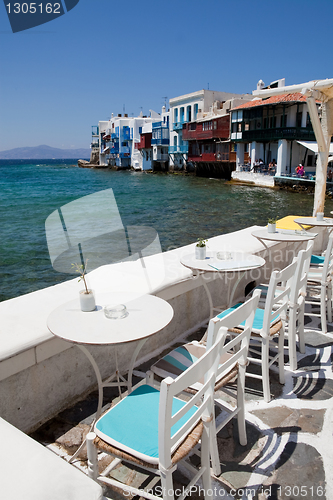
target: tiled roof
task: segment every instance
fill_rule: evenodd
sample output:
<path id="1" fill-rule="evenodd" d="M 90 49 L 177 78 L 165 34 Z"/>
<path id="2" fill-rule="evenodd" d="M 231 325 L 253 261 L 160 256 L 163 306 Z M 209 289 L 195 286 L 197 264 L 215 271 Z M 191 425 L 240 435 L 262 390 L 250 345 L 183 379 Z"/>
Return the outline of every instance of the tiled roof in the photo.
<path id="1" fill-rule="evenodd" d="M 249 102 L 243 104 L 231 110 L 232 111 L 240 109 L 251 108 L 266 105 L 273 105 L 285 103 L 300 102 L 306 102 L 306 97 L 301 93 L 293 93 L 291 94 L 286 94 L 275 96 L 270 97 L 265 99 L 255 99 Z"/>

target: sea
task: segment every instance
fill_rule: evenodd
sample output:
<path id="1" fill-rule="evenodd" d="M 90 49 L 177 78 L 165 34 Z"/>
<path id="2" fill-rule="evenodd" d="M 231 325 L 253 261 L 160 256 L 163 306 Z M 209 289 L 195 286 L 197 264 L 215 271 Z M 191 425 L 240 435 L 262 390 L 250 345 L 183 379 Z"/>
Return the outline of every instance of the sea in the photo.
<path id="1" fill-rule="evenodd" d="M 312 215 L 313 194 L 297 193 L 251 186 L 233 185 L 221 179 L 203 178 L 190 175 L 79 168 L 75 159 L 65 160 L 0 160 L 0 301 L 26 294 L 72 278 L 76 276 L 55 271 L 51 264 L 45 234 L 45 220 L 51 213 L 69 202 L 105 189 L 112 188 L 124 226 L 149 226 L 157 230 L 163 251 L 195 242 L 200 238 L 207 238 L 241 229 L 251 225 L 266 225 L 269 217 L 281 218 L 287 215 Z M 333 200 L 327 199 L 325 206 L 325 214 L 333 210 Z"/>

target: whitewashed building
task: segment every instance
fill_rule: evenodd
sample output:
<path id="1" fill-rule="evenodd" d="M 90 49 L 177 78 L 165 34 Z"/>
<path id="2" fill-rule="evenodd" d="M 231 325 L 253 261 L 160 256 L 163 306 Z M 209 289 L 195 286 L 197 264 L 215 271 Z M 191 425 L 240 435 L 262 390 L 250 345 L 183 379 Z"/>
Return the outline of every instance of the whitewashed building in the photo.
<path id="1" fill-rule="evenodd" d="M 222 107 L 224 102 L 235 97 L 241 97 L 238 94 L 208 90 L 202 90 L 170 99 L 170 143 L 169 147 L 170 165 L 170 169 L 182 169 L 186 167 L 186 163 L 188 156 L 188 141 L 183 140 L 183 128 L 190 122 L 195 122 L 199 119 L 203 119 L 207 114 L 212 112 L 212 109 L 215 105 L 215 109 Z"/>
<path id="2" fill-rule="evenodd" d="M 276 175 L 290 175 L 295 173 L 295 169 L 299 163 L 303 164 L 306 172 L 315 172 L 315 155 L 311 145 L 316 141 L 312 126 L 305 96 L 300 91 L 287 94 L 277 95 L 266 98 L 256 98 L 233 109 L 231 113 L 231 140 L 236 143 L 237 157 L 236 161 L 237 169 L 240 169 L 244 161 L 244 153 L 248 147 L 252 168 L 256 160 L 261 160 L 266 167 L 273 159 L 277 162 Z M 276 88 L 284 86 L 284 78 L 270 85 L 269 88 Z M 262 90 L 265 84 L 260 79 L 257 88 Z"/>
<path id="3" fill-rule="evenodd" d="M 145 116 L 141 113 L 138 117 L 129 117 L 126 114 L 115 117 L 112 115 L 110 120 L 106 122 L 99 122 L 100 142 L 100 165 L 110 166 L 121 169 L 133 168 L 139 170 L 150 168 L 146 163 L 138 148 L 140 141 L 140 135 L 144 127 L 151 128 L 151 124 L 161 119 L 160 115 L 150 109 L 150 117 Z"/>

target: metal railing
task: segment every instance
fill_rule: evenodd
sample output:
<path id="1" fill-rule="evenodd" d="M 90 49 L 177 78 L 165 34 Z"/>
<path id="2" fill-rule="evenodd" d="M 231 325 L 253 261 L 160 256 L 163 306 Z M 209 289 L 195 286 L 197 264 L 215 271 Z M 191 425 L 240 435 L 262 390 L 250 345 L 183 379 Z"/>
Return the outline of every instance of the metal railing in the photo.
<path id="1" fill-rule="evenodd" d="M 188 145 L 183 145 L 181 146 L 169 146 L 169 153 L 188 153 Z"/>

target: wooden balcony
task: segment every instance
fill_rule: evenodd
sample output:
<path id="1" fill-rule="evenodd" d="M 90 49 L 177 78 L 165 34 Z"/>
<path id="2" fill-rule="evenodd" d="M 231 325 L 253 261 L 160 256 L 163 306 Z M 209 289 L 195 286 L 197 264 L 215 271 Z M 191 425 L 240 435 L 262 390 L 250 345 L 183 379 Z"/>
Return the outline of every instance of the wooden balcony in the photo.
<path id="1" fill-rule="evenodd" d="M 230 129 L 230 119 L 229 115 L 217 118 L 208 121 L 202 122 L 196 122 L 186 123 L 183 129 L 183 140 L 193 140 L 212 139 L 216 138 L 225 139 L 229 139 Z"/>
<path id="2" fill-rule="evenodd" d="M 137 144 L 136 148 L 140 150 L 142 149 L 146 149 L 151 148 L 151 145 L 152 133 L 147 133 L 145 134 L 141 134 L 140 137 L 140 142 L 138 143 Z"/>

